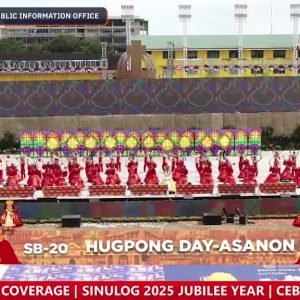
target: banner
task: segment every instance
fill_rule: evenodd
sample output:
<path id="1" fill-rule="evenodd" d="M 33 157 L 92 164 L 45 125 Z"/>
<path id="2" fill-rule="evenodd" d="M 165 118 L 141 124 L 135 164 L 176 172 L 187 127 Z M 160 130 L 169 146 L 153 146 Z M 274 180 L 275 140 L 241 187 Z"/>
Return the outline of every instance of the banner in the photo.
<path id="1" fill-rule="evenodd" d="M 208 300 L 224 299 L 247 300 L 262 300 L 266 299 L 279 300 L 299 299 L 300 295 L 300 283 L 272 282 L 259 283 L 255 282 L 248 283 L 243 282 L 176 282 L 105 282 L 45 282 L 41 283 L 23 282 L 9 282 L 0 284 L 0 295 L 1 299 L 21 298 L 25 300 L 44 299 L 54 300 L 59 299 L 87 299 L 91 300 L 96 299 L 125 299 L 186 299 L 191 300 L 195 299 Z"/>

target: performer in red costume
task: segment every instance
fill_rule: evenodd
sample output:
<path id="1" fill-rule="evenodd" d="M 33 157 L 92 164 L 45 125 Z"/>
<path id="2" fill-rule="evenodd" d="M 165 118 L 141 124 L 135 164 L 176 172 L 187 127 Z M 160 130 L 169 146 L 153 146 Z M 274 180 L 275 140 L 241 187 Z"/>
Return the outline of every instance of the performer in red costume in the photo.
<path id="1" fill-rule="evenodd" d="M 257 178 L 256 180 L 257 174 L 257 165 L 256 165 L 253 163 L 251 164 L 247 170 L 247 171 L 244 177 L 243 184 L 253 184 L 257 185 Z"/>
<path id="2" fill-rule="evenodd" d="M 121 153 L 118 151 L 117 150 L 116 157 L 116 168 L 118 172 L 121 172 Z"/>
<path id="3" fill-rule="evenodd" d="M 172 177 L 175 182 L 178 183 L 179 180 L 183 169 L 184 163 L 184 162 L 181 158 L 177 157 L 176 159 L 176 163 L 173 173 Z"/>
<path id="4" fill-rule="evenodd" d="M 280 181 L 280 172 L 279 173 L 278 171 L 278 167 L 274 165 L 275 166 L 270 166 L 270 170 L 269 168 L 270 173 L 266 179 L 264 183 L 266 184 L 270 184 L 279 183 Z M 279 172 L 280 170 L 280 169 L 279 167 Z"/>
<path id="5" fill-rule="evenodd" d="M 85 186 L 83 181 L 80 175 L 80 173 L 82 169 L 79 164 L 76 157 L 74 159 L 70 161 L 68 165 L 69 173 L 69 181 L 70 185 L 75 186 L 82 188 L 86 187 Z"/>
<path id="6" fill-rule="evenodd" d="M 117 171 L 117 163 L 115 163 L 114 157 L 111 157 L 109 163 L 106 164 L 106 168 L 112 169 L 116 169 Z"/>
<path id="7" fill-rule="evenodd" d="M 297 159 L 298 155 L 297 152 L 293 151 L 291 154 L 291 159 L 293 164 L 292 167 L 292 173 L 294 177 L 295 175 L 295 171 L 297 163 Z"/>
<path id="8" fill-rule="evenodd" d="M 219 167 L 218 165 L 219 173 L 218 180 L 222 182 L 225 182 L 225 179 L 227 175 L 227 168 L 226 159 L 223 158 L 223 156 L 219 156 Z"/>
<path id="9" fill-rule="evenodd" d="M 6 173 L 8 176 L 6 183 L 7 186 L 14 187 L 19 186 L 19 182 L 22 180 L 18 173 L 18 171 L 17 167 L 13 164 L 11 166 L 7 166 L 6 171 Z"/>
<path id="10" fill-rule="evenodd" d="M 27 185 L 30 187 L 37 188 L 35 189 L 40 189 L 42 185 L 41 177 L 42 177 L 41 173 L 37 168 L 37 166 L 33 164 L 28 166 L 28 176 L 29 176 L 27 181 Z"/>
<path id="11" fill-rule="evenodd" d="M 11 245 L 4 237 L 5 232 L 4 231 L 0 231 L 0 264 L 5 265 L 14 265 L 21 264 L 16 255 Z"/>
<path id="12" fill-rule="evenodd" d="M 128 186 L 141 184 L 141 180 L 139 176 L 138 175 L 138 162 L 136 161 L 134 156 L 131 156 L 131 157 L 128 163 L 127 162 L 128 176 L 127 184 Z"/>
<path id="13" fill-rule="evenodd" d="M 92 183 L 92 185 L 99 186 L 101 186 L 105 184 L 103 180 L 100 175 L 100 166 L 97 164 L 91 164 L 88 170 L 87 176 L 89 184 L 90 183 Z"/>
<path id="14" fill-rule="evenodd" d="M 46 168 L 42 176 L 42 187 L 46 187 L 55 186 L 55 178 L 53 170 L 50 168 Z"/>
<path id="15" fill-rule="evenodd" d="M 188 185 L 188 171 L 185 165 L 183 164 L 185 163 L 182 163 L 177 167 L 179 171 L 179 177 L 176 183 L 179 185 Z"/>
<path id="16" fill-rule="evenodd" d="M 294 171 L 295 175 L 294 176 L 294 180 L 293 180 L 297 187 L 298 189 L 300 186 L 300 167 L 296 167 Z"/>
<path id="17" fill-rule="evenodd" d="M 239 152 L 239 171 L 240 173 L 241 174 L 244 164 L 244 162 L 246 159 L 245 154 L 244 156 L 244 152 Z M 239 176 L 238 178 L 241 178 L 240 175 Z"/>
<path id="18" fill-rule="evenodd" d="M 283 182 L 289 182 L 293 180 L 294 179 L 293 172 L 293 165 L 292 156 L 290 156 L 288 160 L 284 160 L 283 165 L 285 165 L 284 171 L 281 173 L 280 177 L 280 181 Z"/>
<path id="19" fill-rule="evenodd" d="M 21 176 L 22 180 L 25 179 L 26 175 L 25 173 L 26 167 L 26 160 L 25 158 L 21 158 L 20 166 Z"/>
<path id="20" fill-rule="evenodd" d="M 104 152 L 100 152 L 98 161 L 99 167 L 100 172 L 103 172 L 104 171 L 103 164 L 103 160 L 105 156 L 105 153 Z"/>
<path id="21" fill-rule="evenodd" d="M 158 185 L 159 183 L 159 181 L 156 173 L 156 169 L 157 165 L 156 164 L 150 156 L 150 160 L 147 165 L 148 170 L 144 181 L 146 185 Z"/>
<path id="22" fill-rule="evenodd" d="M 4 169 L 3 162 L 0 158 L 0 183 L 3 183 L 5 181 L 3 177 L 3 169 L 4 171 L 3 167 Z"/>
<path id="23" fill-rule="evenodd" d="M 238 177 L 239 179 L 244 180 L 245 177 L 247 176 L 249 168 L 250 168 L 250 162 L 248 158 L 244 157 L 243 161 L 242 162 L 241 169 L 240 173 Z M 240 161 L 239 164 L 240 166 Z"/>
<path id="24" fill-rule="evenodd" d="M 12 230 L 15 227 L 19 227 L 23 226 L 23 222 L 22 220 L 18 214 L 14 209 L 13 201 L 11 200 L 7 200 L 4 208 L 4 212 L 1 217 L 0 222 L 0 226 L 2 226 L 6 229 L 8 230 Z"/>
<path id="25" fill-rule="evenodd" d="M 205 185 L 213 185 L 212 171 L 212 167 L 211 163 L 208 158 L 207 158 L 203 160 L 201 164 L 202 166 L 200 172 L 200 184 Z"/>
<path id="26" fill-rule="evenodd" d="M 225 175 L 226 173 L 224 180 L 224 184 L 232 185 L 236 184 L 236 182 L 233 175 L 233 168 L 231 164 L 228 160 L 227 158 L 225 161 L 225 165 L 224 170 L 225 168 Z"/>
<path id="27" fill-rule="evenodd" d="M 255 175 L 257 178 L 258 174 L 258 162 L 261 161 L 262 157 L 261 156 L 259 160 L 257 157 L 258 156 L 253 156 L 252 159 L 252 165 L 255 170 Z"/>
<path id="28" fill-rule="evenodd" d="M 53 173 L 54 175 L 54 185 L 57 186 L 65 186 L 66 184 L 67 171 L 62 169 L 61 165 L 60 165 L 58 157 L 57 159 L 56 157 L 52 166 Z"/>
<path id="29" fill-rule="evenodd" d="M 122 182 L 121 181 L 118 174 L 116 172 L 116 168 L 108 167 L 105 173 L 107 175 L 106 182 L 107 185 L 118 185 Z"/>

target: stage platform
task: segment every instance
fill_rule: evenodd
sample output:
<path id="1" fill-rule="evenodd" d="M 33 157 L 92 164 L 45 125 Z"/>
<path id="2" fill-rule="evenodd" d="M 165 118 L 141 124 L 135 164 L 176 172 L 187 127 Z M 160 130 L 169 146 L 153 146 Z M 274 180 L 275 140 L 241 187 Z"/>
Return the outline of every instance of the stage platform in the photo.
<path id="1" fill-rule="evenodd" d="M 184 265 L 162 266 L 158 265 L 150 266 L 111 266 L 107 265 L 81 266 L 69 265 L 65 266 L 51 265 L 15 265 L 8 266 L 2 265 L 0 268 L 0 280 L 3 281 L 156 281 L 209 281 L 214 273 L 227 273 L 218 279 L 225 281 L 231 281 L 235 279 L 239 281 L 275 281 L 279 280 L 290 281 L 300 281 L 300 266 L 295 265 L 287 266 L 220 266 Z"/>

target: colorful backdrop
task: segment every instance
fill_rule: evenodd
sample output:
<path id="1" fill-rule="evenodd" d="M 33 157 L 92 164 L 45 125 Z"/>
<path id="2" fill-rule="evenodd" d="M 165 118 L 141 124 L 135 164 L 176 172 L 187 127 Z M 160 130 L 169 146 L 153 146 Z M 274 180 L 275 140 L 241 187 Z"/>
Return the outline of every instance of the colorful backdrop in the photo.
<path id="1" fill-rule="evenodd" d="M 21 148 L 23 154 L 33 156 L 49 156 L 51 151 L 56 151 L 62 156 L 69 156 L 76 151 L 81 155 L 96 154 L 101 151 L 108 153 L 119 151 L 124 154 L 133 153 L 137 153 L 143 150 L 156 151 L 172 152 L 180 150 L 188 154 L 197 151 L 201 152 L 206 151 L 212 155 L 217 155 L 221 149 L 226 150 L 227 154 L 235 154 L 239 152 L 247 152 L 247 154 L 259 154 L 261 147 L 261 129 L 251 129 L 245 130 L 237 129 L 215 130 L 194 130 L 148 130 L 144 131 L 122 130 L 111 130 L 107 131 L 103 130 L 87 131 L 45 131 L 25 132 L 21 133 L 20 138 Z"/>

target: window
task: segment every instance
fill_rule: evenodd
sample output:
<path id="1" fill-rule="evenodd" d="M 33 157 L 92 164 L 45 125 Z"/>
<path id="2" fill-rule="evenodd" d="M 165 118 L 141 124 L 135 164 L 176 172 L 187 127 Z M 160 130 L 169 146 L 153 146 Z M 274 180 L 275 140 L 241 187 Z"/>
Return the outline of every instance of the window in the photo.
<path id="1" fill-rule="evenodd" d="M 274 50 L 273 53 L 273 58 L 285 58 L 286 56 L 286 51 L 284 50 Z"/>
<path id="2" fill-rule="evenodd" d="M 207 51 L 207 58 L 210 59 L 219 59 L 219 51 Z"/>
<path id="3" fill-rule="evenodd" d="M 152 51 L 146 51 L 147 54 L 151 55 L 152 53 Z"/>
<path id="4" fill-rule="evenodd" d="M 251 58 L 253 59 L 257 59 L 264 58 L 264 51 L 262 50 L 252 50 L 251 53 Z"/>
<path id="5" fill-rule="evenodd" d="M 163 59 L 168 59 L 168 51 L 163 51 Z M 175 59 L 175 52 L 173 52 L 173 59 Z"/>
<path id="6" fill-rule="evenodd" d="M 188 51 L 187 55 L 188 59 L 197 59 L 198 58 L 198 54 L 197 51 Z"/>
<path id="7" fill-rule="evenodd" d="M 238 57 L 238 50 L 230 50 L 229 53 L 229 58 L 232 59 L 237 59 Z"/>

